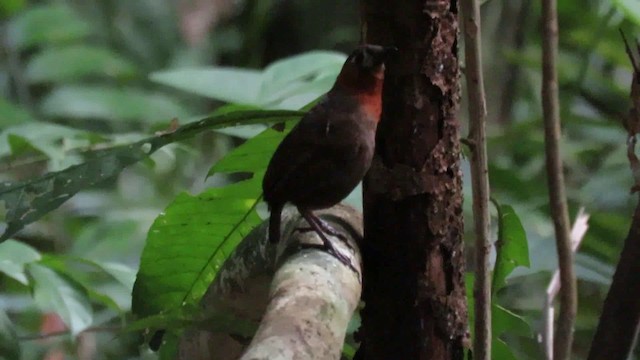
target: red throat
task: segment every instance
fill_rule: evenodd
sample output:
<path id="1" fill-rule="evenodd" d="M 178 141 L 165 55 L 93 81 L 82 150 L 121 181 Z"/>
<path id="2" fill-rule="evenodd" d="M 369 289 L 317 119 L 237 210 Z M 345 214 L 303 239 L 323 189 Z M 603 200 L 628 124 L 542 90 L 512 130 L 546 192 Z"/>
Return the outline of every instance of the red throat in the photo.
<path id="1" fill-rule="evenodd" d="M 384 79 L 384 71 L 382 67 L 378 73 L 371 73 L 359 70 L 354 64 L 346 63 L 343 68 L 337 79 L 333 89 L 346 92 L 357 97 L 359 103 L 363 111 L 378 122 L 381 114 L 382 102 L 381 98 Z"/>
<path id="2" fill-rule="evenodd" d="M 359 94 L 358 97 L 360 105 L 364 112 L 374 119 L 377 123 L 379 121 L 381 114 L 382 107 L 381 94 L 382 82 L 380 82 L 380 91 L 376 91 L 372 93 Z"/>

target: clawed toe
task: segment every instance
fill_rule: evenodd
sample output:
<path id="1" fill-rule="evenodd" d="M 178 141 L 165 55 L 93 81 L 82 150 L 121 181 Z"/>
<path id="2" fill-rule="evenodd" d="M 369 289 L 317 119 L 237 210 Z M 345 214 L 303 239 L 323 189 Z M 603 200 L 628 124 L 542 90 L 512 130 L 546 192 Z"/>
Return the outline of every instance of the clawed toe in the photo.
<path id="1" fill-rule="evenodd" d="M 300 244 L 300 249 L 315 249 L 323 251 L 327 253 L 335 258 L 350 269 L 360 278 L 360 275 L 358 271 L 352 263 L 350 258 L 345 255 L 341 252 L 335 249 L 332 243 L 329 241 L 322 244 L 310 244 L 308 243 Z"/>

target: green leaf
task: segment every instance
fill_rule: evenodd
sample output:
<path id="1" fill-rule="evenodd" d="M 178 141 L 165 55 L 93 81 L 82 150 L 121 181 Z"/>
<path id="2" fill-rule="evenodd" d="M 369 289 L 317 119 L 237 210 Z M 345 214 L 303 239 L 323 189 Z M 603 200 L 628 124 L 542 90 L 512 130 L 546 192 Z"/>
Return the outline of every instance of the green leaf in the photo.
<path id="1" fill-rule="evenodd" d="M 300 108 L 326 93 L 331 89 L 336 79 L 337 73 L 315 78 L 311 81 L 293 83 L 285 89 L 279 92 L 271 98 L 267 98 L 265 101 L 270 107 L 286 109 L 296 109 Z"/>
<path id="2" fill-rule="evenodd" d="M 135 75 L 136 71 L 134 64 L 108 49 L 103 47 L 87 45 L 73 45 L 61 48 L 50 48 L 39 53 L 32 57 L 27 66 L 25 76 L 31 83 L 46 82 L 67 82 L 81 79 L 87 76 L 121 78 L 131 77 Z"/>
<path id="3" fill-rule="evenodd" d="M 508 360 L 517 360 L 517 358 L 508 346 L 503 340 L 499 339 L 492 339 L 491 359 Z"/>
<path id="4" fill-rule="evenodd" d="M 529 324 L 520 316 L 499 305 L 494 303 L 492 306 L 492 332 L 497 336 L 507 333 L 527 337 L 533 336 Z"/>
<path id="5" fill-rule="evenodd" d="M 635 23 L 636 26 L 640 25 L 640 3 L 635 0 L 614 0 L 613 3 L 628 19 Z"/>
<path id="6" fill-rule="evenodd" d="M 260 186 L 261 176 L 255 176 L 251 179 L 220 188 L 212 188 L 196 196 L 192 196 L 184 193 L 178 196 L 155 221 L 149 231 L 133 293 L 133 311 L 139 316 L 147 316 L 157 314 L 167 309 L 179 308 L 184 305 L 197 303 L 203 295 L 223 263 L 236 246 L 261 220 L 255 209 L 259 201 L 261 190 Z"/>
<path id="7" fill-rule="evenodd" d="M 177 335 L 172 332 L 167 332 L 163 337 L 162 345 L 158 351 L 158 360 L 173 360 L 179 357 L 178 355 L 180 339 Z"/>
<path id="8" fill-rule="evenodd" d="M 7 140 L 6 144 L 9 146 L 11 155 L 14 157 L 19 157 L 31 153 L 42 153 L 38 149 L 33 146 L 28 140 L 22 137 L 13 134 L 7 133 L 6 140 Z"/>
<path id="9" fill-rule="evenodd" d="M 230 136 L 238 137 L 244 139 L 249 139 L 256 136 L 265 130 L 267 126 L 263 124 L 254 124 L 252 125 L 242 125 L 224 128 L 216 130 L 216 132 Z M 218 116 L 237 111 L 261 111 L 259 107 L 249 105 L 233 104 L 227 104 L 216 109 L 213 115 Z"/>
<path id="10" fill-rule="evenodd" d="M 36 264 L 30 264 L 28 269 L 34 283 L 33 295 L 35 303 L 42 311 L 49 312 L 49 311 L 57 313 L 69 328 L 72 334 L 76 335 L 83 330 L 89 327 L 93 320 L 92 309 L 86 294 L 75 285 L 54 271 L 44 266 Z"/>
<path id="11" fill-rule="evenodd" d="M 25 110 L 1 97 L 0 98 L 0 130 L 9 126 L 16 125 L 27 122 L 33 121 L 33 119 L 29 113 Z"/>
<path id="12" fill-rule="evenodd" d="M 143 121 L 151 123 L 167 123 L 171 119 L 176 117 L 181 119 L 187 117 L 188 111 L 170 97 L 157 93 L 152 93 L 140 90 L 126 88 L 122 89 L 105 86 L 65 86 L 57 88 L 44 99 L 42 105 L 43 114 L 53 117 L 88 119 L 103 119 L 113 121 Z"/>
<path id="13" fill-rule="evenodd" d="M 260 200 L 262 175 L 273 151 L 297 118 L 281 118 L 287 126 L 287 131 L 279 131 L 268 129 L 230 152 L 210 170 L 210 174 L 214 172 L 249 172 L 254 174 L 251 179 L 223 187 L 211 189 L 197 196 L 182 194 L 157 218 L 149 232 L 133 294 L 133 312 L 143 316 L 156 314 L 168 309 L 173 309 L 198 302 L 215 276 L 220 267 L 239 242 L 255 226 L 261 221 L 256 212 L 256 206 Z"/>
<path id="14" fill-rule="evenodd" d="M 297 119 L 285 122 L 285 128 L 282 132 L 270 128 L 239 146 L 231 151 L 211 168 L 207 176 L 210 176 L 216 173 L 253 172 L 264 172 L 275 150 L 284 137 L 293 127 Z"/>
<path id="15" fill-rule="evenodd" d="M 492 307 L 492 359 L 509 360 L 515 360 L 517 359 L 509 347 L 500 337 L 503 334 L 507 333 L 522 336 L 528 338 L 532 337 L 532 333 L 528 323 L 520 316 L 494 303 Z"/>
<path id="16" fill-rule="evenodd" d="M 101 289 L 103 282 L 97 283 L 95 277 L 91 276 L 92 272 L 88 271 L 92 268 L 113 278 L 111 274 L 104 269 L 101 264 L 87 259 L 60 255 L 55 255 L 51 254 L 44 257 L 41 264 L 63 275 L 76 286 L 82 289 L 86 294 L 88 298 L 96 302 L 105 305 L 124 316 L 123 308 L 110 296 L 104 293 Z M 79 264 L 87 265 L 91 268 L 76 266 Z M 125 301 L 124 308 L 128 307 L 129 301 Z M 130 294 L 130 288 L 128 289 Z"/>
<path id="17" fill-rule="evenodd" d="M 492 324 L 491 328 L 492 336 L 492 359 L 515 359 L 512 352 L 504 341 L 500 339 L 501 334 L 508 333 L 530 338 L 532 334 L 529 324 L 520 316 L 499 305 L 493 301 L 492 304 Z M 469 322 L 469 327 L 473 339 L 475 317 L 474 314 L 474 303 L 473 290 L 475 278 L 472 273 L 465 274 L 465 288 L 467 297 Z"/>
<path id="18" fill-rule="evenodd" d="M 293 56 L 274 62 L 264 69 L 262 94 L 268 94 L 272 91 L 277 91 L 291 82 L 305 80 L 325 74 L 338 74 L 347 57 L 342 53 L 330 51 L 311 51 L 303 54 Z"/>
<path id="19" fill-rule="evenodd" d="M 147 138 L 129 145 L 124 145 L 106 149 L 85 153 L 89 160 L 61 171 L 51 173 L 26 181 L 15 183 L 0 183 L 0 206 L 4 201 L 4 206 L 7 210 L 5 220 L 7 227 L 0 239 L 5 240 L 30 223 L 37 220 L 58 207 L 78 192 L 115 177 L 126 167 L 143 159 L 167 144 L 188 138 L 205 130 L 244 124 L 271 123 L 289 121 L 293 118 L 298 118 L 304 113 L 296 111 L 279 111 L 242 111 L 227 113 L 220 116 L 207 117 L 203 119 L 183 126 L 174 131 Z"/>
<path id="20" fill-rule="evenodd" d="M 69 42 L 73 40 L 83 39 L 91 34 L 92 30 L 89 23 L 85 21 L 68 6 L 61 3 L 56 3 L 30 7 L 24 12 L 14 18 L 9 24 L 7 34 L 10 46 L 20 48 L 24 48 L 40 44 L 52 44 Z"/>
<path id="21" fill-rule="evenodd" d="M 328 91 L 333 84 L 345 61 L 346 57 L 343 53 L 324 51 L 313 51 L 290 57 L 274 62 L 263 71 L 263 80 L 259 96 L 263 104 L 275 101 L 281 101 L 291 96 L 302 93 L 313 93 L 309 96 L 316 97 Z"/>
<path id="22" fill-rule="evenodd" d="M 183 69 L 160 72 L 151 75 L 151 80 L 166 85 L 203 96 L 227 102 L 237 103 L 265 108 L 296 109 L 328 91 L 334 83 L 346 56 L 340 53 L 324 51 L 313 51 L 277 61 L 270 65 L 263 71 L 224 67 L 214 67 L 194 69 Z"/>
<path id="23" fill-rule="evenodd" d="M 91 144 L 90 139 L 90 133 L 72 128 L 54 124 L 38 122 L 31 122 L 8 128 L 0 135 L 0 157 L 5 157 L 9 155 L 15 156 L 19 156 L 26 152 L 34 150 L 46 155 L 55 165 L 63 161 L 66 156 L 67 145 L 71 139 L 76 140 L 76 146 L 87 146 Z"/>
<path id="24" fill-rule="evenodd" d="M 25 273 L 25 265 L 34 262 L 39 261 L 41 257 L 40 253 L 27 244 L 13 240 L 8 240 L 0 244 L 0 271 L 20 282 L 26 285 L 29 283 L 28 279 Z"/>
<path id="25" fill-rule="evenodd" d="M 21 359 L 21 352 L 18 340 L 15 332 L 15 328 L 13 324 L 7 315 L 3 310 L 0 310 L 0 360 L 8 360 Z"/>
<path id="26" fill-rule="evenodd" d="M 187 304 L 177 309 L 170 309 L 160 314 L 150 316 L 128 323 L 123 330 L 126 332 L 137 332 L 149 329 L 165 329 L 173 331 L 190 327 L 196 327 L 204 329 L 210 332 L 219 332 L 237 335 L 248 338 L 254 335 L 259 325 L 258 321 L 252 320 L 248 320 L 245 318 L 225 309 L 204 312 L 200 305 Z"/>
<path id="27" fill-rule="evenodd" d="M 99 265 L 103 270 L 124 286 L 131 292 L 133 289 L 136 277 L 136 270 L 130 267 L 123 264 L 111 262 L 98 262 L 94 262 Z"/>
<path id="28" fill-rule="evenodd" d="M 496 244 L 496 259 L 493 276 L 492 293 L 495 293 L 505 285 L 507 276 L 518 266 L 530 267 L 528 246 L 526 234 L 521 222 L 514 209 L 508 205 L 502 205 L 494 201 L 498 212 L 498 240 Z"/>
<path id="29" fill-rule="evenodd" d="M 182 69 L 151 73 L 150 78 L 152 81 L 188 92 L 206 97 L 228 102 L 259 106 L 260 102 L 258 98 L 258 94 L 262 81 L 261 72 L 254 70 L 226 67 L 221 67 L 217 68 Z"/>
<path id="30" fill-rule="evenodd" d="M 3 0 L 0 4 L 0 17 L 7 17 L 11 16 L 16 12 L 23 8 L 25 6 L 26 0 Z"/>

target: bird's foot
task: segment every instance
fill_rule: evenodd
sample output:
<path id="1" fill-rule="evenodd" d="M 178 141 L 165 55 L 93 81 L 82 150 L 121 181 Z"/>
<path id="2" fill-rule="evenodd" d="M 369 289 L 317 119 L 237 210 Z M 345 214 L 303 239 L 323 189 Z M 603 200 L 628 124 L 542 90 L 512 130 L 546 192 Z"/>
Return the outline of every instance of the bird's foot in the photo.
<path id="1" fill-rule="evenodd" d="M 327 253 L 335 258 L 354 272 L 360 280 L 360 274 L 353 264 L 352 265 L 351 259 L 335 248 L 331 242 L 331 241 L 323 239 L 323 244 L 319 244 L 305 243 L 299 245 L 301 249 L 315 249 L 323 251 Z"/>
<path id="2" fill-rule="evenodd" d="M 350 268 L 357 276 L 360 281 L 360 274 L 352 263 L 350 259 L 336 249 L 331 241 L 326 236 L 325 232 L 334 236 L 340 239 L 350 248 L 353 249 L 348 242 L 346 237 L 342 234 L 338 233 L 337 231 L 314 215 L 311 211 L 299 209 L 302 216 L 307 222 L 312 230 L 315 231 L 322 241 L 322 245 L 314 244 L 300 244 L 304 248 L 316 248 L 325 251 L 337 259 L 346 266 Z M 328 227 L 330 230 L 326 231 Z"/>
<path id="3" fill-rule="evenodd" d="M 337 238 L 345 244 L 350 250 L 354 250 L 353 246 L 350 243 L 345 235 L 334 228 L 326 222 L 318 218 L 318 222 L 317 224 L 320 229 L 325 235 L 329 235 Z M 299 227 L 295 229 L 297 231 L 301 233 L 306 233 L 312 231 L 317 231 L 312 225 L 308 227 Z"/>

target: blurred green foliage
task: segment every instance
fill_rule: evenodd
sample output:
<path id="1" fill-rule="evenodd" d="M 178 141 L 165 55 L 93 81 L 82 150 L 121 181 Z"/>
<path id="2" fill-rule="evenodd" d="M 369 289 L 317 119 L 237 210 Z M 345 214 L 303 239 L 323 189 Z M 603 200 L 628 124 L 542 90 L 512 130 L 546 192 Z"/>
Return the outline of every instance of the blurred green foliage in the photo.
<path id="1" fill-rule="evenodd" d="M 299 113 L 264 113 L 264 110 L 298 110 L 329 89 L 347 51 L 359 40 L 357 5 L 336 0 L 319 2 L 245 0 L 241 1 L 114 0 L 68 1 L 0 0 L 0 232 L 17 223 L 28 226 L 0 245 L 0 359 L 38 359 L 60 350 L 70 358 L 79 358 L 83 343 L 96 342 L 94 359 L 146 359 L 156 357 L 140 346 L 140 332 L 118 332 L 131 318 L 131 301 L 140 316 L 196 303 L 223 260 L 251 226 L 259 222 L 259 178 L 275 145 L 284 133 L 264 126 L 279 120 L 291 125 Z M 488 98 L 491 195 L 501 202 L 493 226 L 503 245 L 497 255 L 494 283 L 494 359 L 538 359 L 543 357 L 536 335 L 541 329 L 541 310 L 549 275 L 556 267 L 553 231 L 547 204 L 540 97 L 541 67 L 539 3 L 529 0 L 492 0 L 483 5 L 483 40 Z M 636 201 L 629 193 L 632 181 L 625 154 L 626 134 L 619 121 L 627 113 L 631 68 L 617 29 L 638 36 L 640 8 L 635 0 L 577 2 L 560 0 L 560 83 L 563 125 L 563 153 L 570 205 L 574 216 L 582 206 L 591 215 L 587 236 L 576 258 L 580 297 L 574 358 L 585 357 Z M 30 337 L 41 332 L 62 330 L 50 317 L 55 313 L 72 333 L 36 342 Z M 153 328 L 176 323 L 169 315 L 147 321 Z M 470 220 L 470 181 L 465 181 L 465 217 Z M 185 231 L 193 242 L 180 247 Z M 211 227 L 213 236 L 202 236 L 201 229 Z M 472 260 L 473 247 L 469 241 L 467 253 Z M 466 110 L 459 113 L 464 128 Z M 175 344 L 175 334 L 168 335 L 168 342 Z M 221 130 L 220 125 L 243 125 Z"/>

